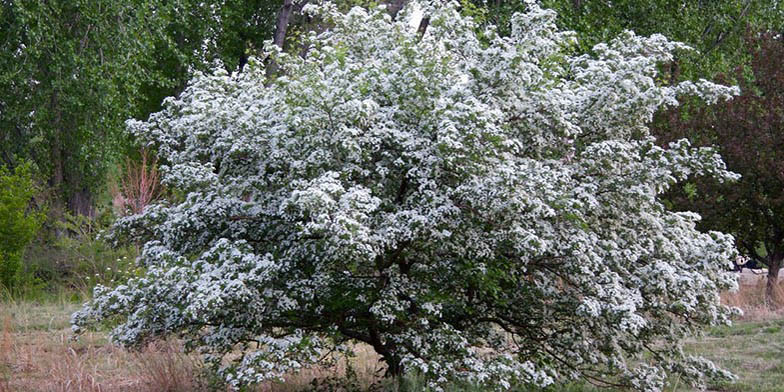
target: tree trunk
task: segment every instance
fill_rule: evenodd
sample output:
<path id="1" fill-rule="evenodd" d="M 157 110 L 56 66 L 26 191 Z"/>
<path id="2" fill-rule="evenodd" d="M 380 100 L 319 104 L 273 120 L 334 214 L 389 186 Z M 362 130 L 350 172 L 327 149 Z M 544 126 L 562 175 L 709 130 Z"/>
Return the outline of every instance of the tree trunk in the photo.
<path id="1" fill-rule="evenodd" d="M 284 46 L 287 30 L 290 18 L 293 8 L 293 0 L 284 0 L 284 3 L 278 12 L 275 31 L 273 39 L 273 43 L 281 48 L 285 47 Z"/>
<path id="2" fill-rule="evenodd" d="M 64 185 L 64 174 L 63 149 L 59 144 L 53 144 L 51 148 L 51 155 L 52 171 L 51 175 L 49 179 L 49 186 L 59 193 Z"/>
<path id="3" fill-rule="evenodd" d="M 387 368 L 385 373 L 385 377 L 390 377 L 400 379 L 404 372 L 404 368 L 401 362 L 401 358 L 395 353 L 395 347 L 394 343 L 388 342 L 385 344 L 382 340 L 378 331 L 375 326 L 371 325 L 368 330 L 368 338 L 364 341 L 372 346 L 376 352 L 380 355 L 383 362 L 387 364 Z"/>
<path id="4" fill-rule="evenodd" d="M 293 0 L 284 0 L 284 3 L 278 11 L 276 18 L 276 23 L 273 35 L 273 43 L 282 49 L 284 48 L 287 30 L 293 8 Z M 265 60 L 265 65 L 268 75 L 273 75 L 278 73 L 278 67 L 275 61 L 268 57 Z"/>
<path id="5" fill-rule="evenodd" d="M 766 289 L 766 300 L 770 307 L 775 307 L 776 293 L 778 286 L 778 278 L 784 256 L 781 252 L 775 252 L 768 256 L 768 269 Z"/>
<path id="6" fill-rule="evenodd" d="M 418 29 L 418 33 L 422 38 L 424 35 L 429 25 L 430 19 L 431 18 L 427 15 L 423 15 L 423 17 L 421 21 L 420 22 Z"/>
<path id="7" fill-rule="evenodd" d="M 59 196 L 55 200 L 59 207 L 63 207 L 71 213 L 94 217 L 93 198 L 92 192 L 88 188 L 83 186 L 82 175 L 70 164 L 69 147 L 67 140 L 72 137 L 69 133 L 70 128 L 64 123 L 57 92 L 55 92 L 50 99 L 51 110 L 55 112 L 53 127 L 60 134 L 55 138 L 56 142 L 52 143 L 50 150 L 50 157 L 52 165 L 52 170 L 49 180 L 49 184 Z"/>
<path id="8" fill-rule="evenodd" d="M 242 46 L 244 49 L 242 54 L 240 55 L 238 63 L 237 72 L 240 73 L 242 72 L 249 59 L 249 57 L 247 53 L 247 45 Z"/>
<path id="9" fill-rule="evenodd" d="M 82 187 L 79 188 L 71 190 L 67 201 L 67 206 L 70 212 L 76 215 L 84 215 L 90 217 L 95 217 L 95 211 L 93 205 L 93 196 L 89 189 Z M 76 188 L 77 184 L 71 184 L 71 188 Z"/>
<path id="10" fill-rule="evenodd" d="M 384 375 L 388 377 L 398 378 L 402 376 L 404 372 L 404 368 L 399 357 L 392 354 L 388 353 L 382 356 L 382 360 L 386 363 L 388 367 Z"/>
<path id="11" fill-rule="evenodd" d="M 63 149 L 62 135 L 58 135 L 55 138 L 55 142 L 51 144 L 50 157 L 52 164 L 52 172 L 49 181 L 49 186 L 55 189 L 56 192 L 61 192 L 64 180 L 64 153 Z M 62 119 L 62 114 L 58 107 L 58 94 L 55 90 L 50 99 L 50 110 L 54 111 L 55 115 L 53 125 L 56 132 L 60 130 Z"/>

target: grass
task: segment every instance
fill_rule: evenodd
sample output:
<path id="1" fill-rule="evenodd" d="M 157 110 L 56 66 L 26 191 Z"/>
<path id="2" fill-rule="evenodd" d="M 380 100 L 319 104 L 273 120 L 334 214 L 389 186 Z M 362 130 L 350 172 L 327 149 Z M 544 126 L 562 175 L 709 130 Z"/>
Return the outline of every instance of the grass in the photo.
<path id="1" fill-rule="evenodd" d="M 196 361 L 184 354 L 176 343 L 162 342 L 138 352 L 131 352 L 109 344 L 105 333 L 88 333 L 78 341 L 73 341 L 69 325 L 70 314 L 78 308 L 76 304 L 65 301 L 49 303 L 33 303 L 4 301 L 0 316 L 0 392 L 17 391 L 188 391 L 195 390 L 198 368 Z"/>
<path id="2" fill-rule="evenodd" d="M 178 341 L 160 341 L 135 353 L 109 344 L 105 331 L 89 333 L 73 342 L 69 324 L 70 314 L 78 308 L 84 295 L 62 292 L 46 299 L 0 300 L 0 392 L 23 391 L 81 391 L 100 392 L 127 391 L 172 392 L 226 390 L 211 386 L 211 379 L 203 372 L 198 359 L 184 353 Z M 707 357 L 718 365 L 735 373 L 739 378 L 736 383 L 709 385 L 710 391 L 743 391 L 784 392 L 784 311 L 770 311 L 758 297 L 764 288 L 760 285 L 744 286 L 740 293 L 728 293 L 723 296 L 724 302 L 744 309 L 746 314 L 731 327 L 716 327 L 708 330 L 704 337 L 687 342 L 686 347 L 689 352 Z M 348 362 L 344 360 L 329 368 L 311 368 L 286 378 L 285 382 L 272 382 L 256 387 L 252 392 L 288 392 L 319 389 L 325 391 L 352 391 L 365 390 L 373 383 L 381 391 L 397 389 L 392 383 L 381 379 L 377 356 L 367 347 L 357 347 L 358 356 Z M 591 386 L 574 384 L 546 391 L 588 392 L 600 390 Z M 408 391 L 424 391 L 423 381 L 409 376 L 404 382 Z M 478 388 L 468 385 L 453 385 L 449 391 L 462 392 L 483 392 Z M 667 391 L 689 391 L 684 386 L 675 384 Z"/>
<path id="3" fill-rule="evenodd" d="M 710 389 L 725 391 L 744 391 L 777 392 L 784 391 L 784 327 L 784 319 L 757 322 L 741 322 L 732 327 L 714 328 L 704 338 L 687 344 L 687 349 L 691 352 L 704 356 L 713 360 L 717 365 L 732 370 L 740 379 L 733 384 L 715 385 Z"/>

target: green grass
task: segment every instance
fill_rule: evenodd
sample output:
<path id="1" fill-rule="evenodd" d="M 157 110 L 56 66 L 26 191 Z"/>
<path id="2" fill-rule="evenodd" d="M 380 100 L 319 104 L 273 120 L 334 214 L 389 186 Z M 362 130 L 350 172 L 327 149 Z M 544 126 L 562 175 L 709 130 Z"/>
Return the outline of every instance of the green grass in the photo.
<path id="1" fill-rule="evenodd" d="M 688 351 L 695 354 L 701 355 L 714 361 L 717 365 L 733 372 L 740 378 L 733 384 L 710 385 L 710 389 L 717 391 L 737 391 L 784 392 L 784 319 L 757 322 L 739 322 L 730 327 L 713 328 L 701 339 L 687 344 Z"/>

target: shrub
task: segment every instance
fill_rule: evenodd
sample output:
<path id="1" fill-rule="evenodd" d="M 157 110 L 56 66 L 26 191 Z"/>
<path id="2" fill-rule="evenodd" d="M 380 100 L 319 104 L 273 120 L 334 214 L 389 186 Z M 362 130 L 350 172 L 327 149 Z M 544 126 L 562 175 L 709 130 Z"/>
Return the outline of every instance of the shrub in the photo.
<path id="1" fill-rule="evenodd" d="M 724 180 L 736 178 L 711 149 L 692 149 L 684 139 L 658 148 L 645 125 L 661 105 L 676 105 L 679 94 L 692 94 L 713 102 L 738 92 L 706 81 L 668 86 L 657 85 L 657 65 L 684 47 L 661 36 L 640 37 L 628 32 L 613 42 L 595 47 L 596 57 L 569 55 L 572 34 L 556 31 L 553 13 L 530 3 L 530 12 L 513 16 L 511 36 L 499 37 L 491 27 L 478 36 L 475 24 L 451 6 L 428 9 L 431 22 L 422 36 L 407 20 L 411 8 L 392 22 L 384 11 L 355 8 L 343 15 L 328 4 L 314 9 L 332 30 L 306 36 L 304 57 L 269 51 L 281 75 L 269 78 L 256 59 L 241 74 L 198 75 L 182 95 L 168 100 L 164 109 L 145 122 L 129 121 L 129 129 L 159 153 L 163 183 L 186 197 L 150 204 L 142 213 L 118 220 L 111 238 L 145 243 L 138 261 L 147 268 L 146 275 L 113 289 L 97 286 L 94 300 L 72 316 L 76 332 L 95 322 L 122 320 L 111 336 L 129 347 L 161 336 L 178 334 L 234 387 L 278 377 L 319 360 L 328 350 L 349 351 L 357 340 L 374 347 L 393 376 L 416 372 L 434 389 L 454 381 L 505 389 L 516 383 L 543 386 L 576 378 L 642 390 L 660 390 L 670 373 L 699 386 L 706 377 L 731 377 L 707 360 L 683 354 L 679 340 L 706 325 L 728 323 L 731 310 L 719 304 L 719 291 L 737 285 L 731 273 L 724 272 L 735 255 L 732 236 L 695 230 L 696 214 L 668 211 L 658 196 L 689 174 L 708 174 Z"/>
<path id="2" fill-rule="evenodd" d="M 4 166 L 0 166 L 0 285 L 8 289 L 13 289 L 18 278 L 22 255 L 25 248 L 34 238 L 43 221 L 45 215 L 40 209 L 36 209 L 31 204 L 36 191 L 29 164 L 22 164 L 11 171 Z"/>
<path id="3" fill-rule="evenodd" d="M 102 238 L 101 234 L 106 226 L 96 219 L 81 215 L 66 214 L 63 220 L 57 224 L 68 233 L 55 241 L 53 248 L 57 250 L 61 259 L 62 276 L 70 285 L 81 288 L 85 287 L 91 288 L 98 284 L 112 285 L 122 283 L 131 277 L 139 274 L 141 270 L 134 263 L 135 250 L 134 246 L 114 247 Z"/>

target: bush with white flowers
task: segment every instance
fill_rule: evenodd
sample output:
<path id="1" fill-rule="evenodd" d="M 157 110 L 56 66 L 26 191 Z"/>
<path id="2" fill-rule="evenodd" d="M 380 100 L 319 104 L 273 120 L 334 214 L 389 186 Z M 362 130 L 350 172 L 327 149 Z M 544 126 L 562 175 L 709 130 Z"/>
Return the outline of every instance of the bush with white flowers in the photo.
<path id="1" fill-rule="evenodd" d="M 695 230 L 696 214 L 668 211 L 659 196 L 676 182 L 694 174 L 733 179 L 713 150 L 691 148 L 686 140 L 661 149 L 644 125 L 662 105 L 676 105 L 679 95 L 695 95 L 709 101 L 729 98 L 737 90 L 703 81 L 662 86 L 656 67 L 684 47 L 661 36 L 641 37 L 630 33 L 595 49 L 595 56 L 572 56 L 573 35 L 556 30 L 553 13 L 530 3 L 528 13 L 515 15 L 511 37 L 499 37 L 492 28 L 481 30 L 452 6 L 427 9 L 432 21 L 423 36 L 410 23 L 411 7 L 392 22 L 384 11 L 355 8 L 344 15 L 328 4 L 309 8 L 333 27 L 327 32 L 305 36 L 305 58 L 271 50 L 278 76 L 269 78 L 258 61 L 240 74 L 197 75 L 185 92 L 145 122 L 130 121 L 129 130 L 159 153 L 165 185 L 181 196 L 148 206 L 142 213 L 119 220 L 111 237 L 145 243 L 138 261 L 147 273 L 116 288 L 96 287 L 94 299 L 72 317 L 75 331 L 100 322 L 115 324 L 112 337 L 130 347 L 164 335 L 179 335 L 233 386 L 264 381 L 315 363 L 329 350 L 346 351 L 359 341 L 371 346 L 383 359 L 391 376 L 416 371 L 437 389 L 456 380 L 504 389 L 512 385 L 546 385 L 581 378 L 599 384 L 626 385 L 641 390 L 659 391 L 670 373 L 698 385 L 710 377 L 732 377 L 706 360 L 685 354 L 678 341 L 708 325 L 727 323 L 732 311 L 719 303 L 719 292 L 737 284 L 725 270 L 735 256 L 731 236 Z"/>

